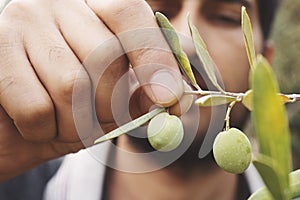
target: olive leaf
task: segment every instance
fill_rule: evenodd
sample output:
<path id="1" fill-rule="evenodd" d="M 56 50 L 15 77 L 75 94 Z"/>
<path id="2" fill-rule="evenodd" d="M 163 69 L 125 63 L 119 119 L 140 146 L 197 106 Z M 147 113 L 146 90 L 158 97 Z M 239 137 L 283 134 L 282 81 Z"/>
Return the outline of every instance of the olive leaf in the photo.
<path id="1" fill-rule="evenodd" d="M 100 143 L 105 141 L 113 139 L 124 134 L 137 128 L 141 126 L 147 122 L 158 114 L 166 110 L 164 109 L 166 108 L 157 108 L 137 118 L 130 122 L 125 124 L 114 130 L 106 134 L 99 138 L 94 141 L 94 144 Z"/>
<path id="2" fill-rule="evenodd" d="M 209 53 L 206 46 L 197 29 L 192 23 L 188 14 L 188 23 L 194 46 L 197 55 L 200 61 L 202 62 L 203 66 L 204 69 L 208 77 L 212 83 L 219 91 L 224 92 L 225 92 L 223 89 L 219 84 L 215 73 L 215 66 L 216 66 Z"/>
<path id="3" fill-rule="evenodd" d="M 294 171 L 289 174 L 290 180 L 290 184 L 289 188 L 290 192 L 290 196 L 292 199 L 300 197 L 300 171 L 299 169 L 295 171 Z M 254 193 L 247 199 L 249 200 L 274 200 L 269 191 L 266 187 L 262 187 Z"/>
<path id="4" fill-rule="evenodd" d="M 188 58 L 186 54 L 182 49 L 180 45 L 179 39 L 175 29 L 169 21 L 168 18 L 161 13 L 160 12 L 156 12 L 155 14 L 157 21 L 159 25 L 162 29 L 162 31 L 169 45 L 172 50 L 174 55 L 176 58 L 181 70 L 186 77 L 187 77 L 190 82 L 197 90 L 201 90 L 200 86 L 197 83 L 193 72 Z"/>
<path id="5" fill-rule="evenodd" d="M 242 100 L 242 104 L 248 109 L 251 111 L 253 110 L 253 106 L 252 102 L 253 92 L 252 90 L 248 90 L 245 94 Z"/>
<path id="6" fill-rule="evenodd" d="M 258 155 L 256 159 L 252 161 L 254 165 L 255 166 L 262 178 L 267 188 L 268 188 L 266 193 L 265 191 L 265 194 L 268 198 L 280 200 L 286 200 L 281 188 L 282 188 L 280 181 L 280 179 L 275 168 L 278 168 L 274 166 L 274 160 L 271 158 L 267 156 L 262 155 Z"/>
<path id="7" fill-rule="evenodd" d="M 216 106 L 226 104 L 237 100 L 236 98 L 231 96 L 225 95 L 219 94 L 221 95 L 208 95 L 198 98 L 195 102 L 195 104 L 201 106 L 205 107 L 212 106 Z"/>
<path id="8" fill-rule="evenodd" d="M 258 189 L 257 191 L 250 196 L 247 200 L 274 200 L 274 199 L 267 188 L 265 187 Z"/>
<path id="9" fill-rule="evenodd" d="M 260 55 L 257 58 L 255 66 L 252 71 L 251 81 L 251 85 L 253 92 L 253 119 L 260 153 L 271 158 L 274 161 L 272 165 L 278 177 L 280 184 L 280 189 L 268 188 L 272 194 L 278 190 L 281 194 L 280 196 L 287 200 L 286 192 L 289 186 L 289 177 L 288 175 L 291 170 L 291 159 L 290 157 L 291 153 L 290 136 L 286 112 L 281 99 L 278 95 L 278 86 L 273 72 L 270 65 L 264 57 Z M 267 179 L 273 177 L 265 177 Z"/>
<path id="10" fill-rule="evenodd" d="M 295 198 L 300 197 L 300 169 L 297 170 L 290 173 L 290 194 L 292 198 Z"/>
<path id="11" fill-rule="evenodd" d="M 242 102 L 242 103 L 245 107 L 251 111 L 253 110 L 252 99 L 253 95 L 253 91 L 252 90 L 248 90 L 243 97 Z M 279 93 L 278 95 L 280 98 L 283 104 L 291 102 L 291 99 L 287 96 L 283 94 L 281 94 Z"/>
<path id="12" fill-rule="evenodd" d="M 280 97 L 283 104 L 291 102 L 291 99 L 287 96 L 283 94 L 278 94 L 279 98 Z"/>
<path id="13" fill-rule="evenodd" d="M 253 70 L 254 66 L 255 60 L 256 58 L 255 53 L 254 40 L 253 42 L 252 28 L 249 16 L 248 15 L 245 7 L 243 5 L 242 7 L 241 15 L 242 19 L 242 28 L 245 44 L 249 61 L 250 65 L 250 66 Z"/>

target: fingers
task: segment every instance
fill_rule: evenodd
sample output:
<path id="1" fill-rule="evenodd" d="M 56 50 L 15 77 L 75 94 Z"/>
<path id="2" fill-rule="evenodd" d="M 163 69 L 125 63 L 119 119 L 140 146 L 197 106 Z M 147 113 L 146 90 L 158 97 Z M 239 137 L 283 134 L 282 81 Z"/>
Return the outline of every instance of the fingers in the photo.
<path id="1" fill-rule="evenodd" d="M 11 118 L 15 120 L 16 126 L 25 138 L 41 140 L 54 137 L 57 131 L 61 140 L 74 141 L 78 140 L 73 117 L 72 96 L 75 86 L 85 98 L 78 100 L 83 102 L 83 107 L 75 109 L 82 113 L 81 118 L 85 121 L 92 121 L 90 102 L 91 95 L 89 78 L 91 78 L 93 87 L 98 86 L 95 97 L 102 100 L 99 104 L 102 111 L 97 113 L 100 121 L 110 122 L 114 119 L 112 111 L 112 93 L 118 93 L 120 98 L 128 94 L 128 88 L 125 82 L 126 78 L 122 78 L 128 70 L 128 63 L 124 56 L 110 60 L 125 50 L 139 80 L 151 100 L 164 106 L 171 106 L 180 99 L 183 92 L 183 83 L 175 60 L 166 43 L 162 34 L 158 29 L 156 21 L 149 6 L 142 0 L 117 0 L 113 1 L 87 1 L 88 6 L 82 1 L 76 1 L 69 3 L 64 1 L 46 2 L 50 9 L 40 3 L 36 12 L 28 12 L 33 11 L 30 5 L 19 2 L 16 10 L 11 8 L 5 10 L 11 18 L 18 10 L 17 20 L 12 24 L 17 27 L 22 19 L 22 27 L 28 27 L 17 33 L 21 45 L 18 49 L 2 50 L 11 54 L 8 62 L 1 65 L 5 72 L 0 75 L 1 85 L 1 98 L 0 102 Z M 124 83 L 120 88 L 115 89 L 115 85 L 122 79 Z M 96 71 L 98 76 L 100 68 L 100 78 L 96 79 L 92 76 Z M 92 123 L 87 123 L 86 129 L 88 130 Z M 87 72 L 83 70 L 82 61 Z M 93 53 L 96 48 L 98 55 Z M 55 108 L 56 120 L 53 114 Z M 96 11 L 98 18 L 92 11 Z M 28 16 L 27 13 L 36 13 Z M 117 39 L 112 34 L 117 34 Z M 121 105 L 119 111 L 123 111 Z M 20 105 L 20 101 L 25 103 Z M 55 125 L 57 121 L 57 130 Z M 100 44 L 101 48 L 97 48 Z"/>
<path id="2" fill-rule="evenodd" d="M 30 59 L 38 75 L 52 98 L 55 105 L 58 131 L 58 139 L 64 141 L 73 142 L 88 137 L 93 128 L 93 110 L 92 101 L 96 101 L 97 116 L 100 122 L 112 122 L 114 118 L 112 111 L 113 105 L 121 114 L 125 106 L 119 103 L 112 105 L 112 94 L 117 93 L 118 101 L 125 97 L 128 93 L 128 88 L 127 79 L 122 79 L 124 84 L 118 84 L 122 87 L 115 88 L 116 83 L 119 82 L 128 69 L 128 63 L 123 54 L 123 50 L 119 42 L 109 30 L 90 9 L 88 6 L 80 1 L 71 4 L 66 2 L 54 3 L 52 4 L 56 20 L 56 24 L 52 23 L 45 24 L 45 22 L 37 20 L 32 26 L 32 30 L 39 30 L 39 32 L 29 31 L 24 34 L 24 39 L 32 42 L 26 46 Z M 95 87 L 95 91 L 90 90 Z M 95 96 L 95 100 L 90 98 Z"/>
<path id="3" fill-rule="evenodd" d="M 165 40 L 161 32 L 159 29 L 152 11 L 146 2 L 142 0 L 125 0 L 97 1 L 87 0 L 87 3 L 94 11 L 117 36 L 126 52 L 131 64 L 136 72 L 137 77 L 139 81 L 144 87 L 147 94 L 154 102 L 166 106 L 170 106 L 180 99 L 183 92 L 183 84 L 176 61 Z M 166 78 L 167 81 L 162 80 Z"/>
<path id="4" fill-rule="evenodd" d="M 56 133 L 54 110 L 53 105 L 46 91 L 41 84 L 32 68 L 31 64 L 28 60 L 22 43 L 16 32 L 10 29 L 2 23 L 0 23 L 0 72 L 0 103 L 2 106 L 13 120 L 16 126 L 24 138 L 33 141 L 41 141 L 48 140 L 55 137 Z"/>
<path id="5" fill-rule="evenodd" d="M 53 3 L 53 9 L 56 20 L 57 25 L 62 35 L 70 47 L 77 56 L 82 63 L 91 52 L 99 45 L 105 41 L 113 37 L 113 35 L 103 22 L 99 19 L 87 5 L 82 1 L 76 1 L 76 3 L 72 3 L 64 1 L 59 1 L 61 2 Z"/>
<path id="6" fill-rule="evenodd" d="M 45 9 L 46 1 L 42 5 L 37 3 L 31 5 L 24 1 L 20 2 L 16 1 L 11 4 L 6 9 L 1 18 L 2 24 L 9 23 L 9 35 L 5 34 L 5 25 L 0 32 L 2 34 L 3 42 L 0 62 L 5 62 L 1 66 L 3 69 L 1 74 L 0 80 L 10 80 L 9 84 L 5 85 L 7 81 L 3 81 L 2 87 L 4 88 L 0 99 L 3 106 L 9 115 L 15 122 L 18 129 L 26 140 L 34 141 L 49 140 L 54 138 L 58 132 L 58 139 L 65 141 L 78 141 L 79 139 L 74 124 L 72 108 L 72 91 L 76 82 L 82 97 L 79 100 L 81 104 L 76 111 L 81 113 L 81 120 L 85 125 L 85 130 L 87 134 L 91 125 L 90 85 L 89 77 L 84 71 L 80 62 L 66 43 L 55 25 L 53 18 Z"/>
<path id="7" fill-rule="evenodd" d="M 120 79 L 128 71 L 128 63 L 118 39 L 114 35 L 106 26 L 83 1 L 78 1 L 78 3 L 70 4 L 67 2 L 62 2 L 58 4 L 54 4 L 56 18 L 58 19 L 57 23 L 64 38 L 73 51 L 83 64 L 92 81 L 92 84 L 95 86 L 97 107 L 97 115 L 100 122 L 112 122 L 113 120 L 112 106 L 118 107 L 118 111 L 121 113 L 125 106 L 121 104 L 112 105 L 112 94 L 117 92 L 120 101 L 125 98 L 128 93 L 128 88 L 127 79 Z M 123 84 L 118 83 L 121 87 L 117 88 L 115 87 L 117 82 L 123 81 Z M 62 5 L 69 9 L 61 9 Z"/>
<path id="8" fill-rule="evenodd" d="M 31 42 L 25 45 L 29 57 L 38 76 L 50 95 L 55 106 L 56 121 L 57 123 L 58 139 L 64 141 L 72 142 L 80 139 L 76 129 L 73 117 L 72 96 L 76 85 L 77 94 L 81 94 L 76 96 L 76 100 L 81 103 L 80 107 L 74 108 L 76 112 L 80 113 L 82 117 L 81 118 L 81 123 L 85 125 L 86 132 L 84 133 L 88 134 L 92 127 L 92 115 L 90 101 L 91 101 L 90 82 L 89 77 L 83 68 L 80 62 L 66 43 L 55 26 L 49 23 L 45 27 L 37 23 L 32 25 L 32 29 L 28 31 L 24 33 L 24 39 Z M 35 30 L 35 26 L 39 26 L 40 32 L 30 31 Z M 40 33 L 47 32 L 47 35 Z M 83 134 L 81 137 L 85 137 Z"/>
<path id="9" fill-rule="evenodd" d="M 73 142 L 79 139 L 73 117 L 74 112 L 81 115 L 74 120 L 80 124 L 82 132 L 88 133 L 92 126 L 91 93 L 91 84 L 89 80 L 90 74 L 95 88 L 97 83 L 93 78 L 94 70 L 103 69 L 97 90 L 96 98 L 101 98 L 100 104 L 101 112 L 97 112 L 101 121 L 111 122 L 113 118 L 111 110 L 111 96 L 115 91 L 114 86 L 128 69 L 128 63 L 124 56 L 120 57 L 123 50 L 119 42 L 87 5 L 80 1 L 69 3 L 63 1 L 40 4 L 36 2 L 33 6 L 21 1 L 11 4 L 5 11 L 1 21 L 11 22 L 10 26 L 15 28 L 11 31 L 20 41 L 20 48 L 2 49 L 2 56 L 8 59 L 7 63 L 2 64 L 3 72 L 0 77 L 2 90 L 1 103 L 11 118 L 15 119 L 16 125 L 26 140 L 45 140 L 54 137 L 58 131 L 58 140 Z M 118 58 L 110 62 L 107 58 L 110 54 L 107 49 L 99 48 L 107 54 L 93 54 L 92 58 L 87 59 L 88 55 L 100 44 L 112 38 L 114 48 L 109 48 L 114 52 L 118 52 Z M 8 35 L 3 35 L 3 43 L 11 45 L 16 39 L 12 37 L 11 41 L 7 41 Z M 79 103 L 77 107 L 72 107 L 73 93 L 76 88 L 76 95 L 75 100 Z M 119 89 L 121 96 L 126 93 L 127 84 L 119 84 L 124 86 Z M 81 64 L 84 60 L 89 73 L 86 73 Z M 27 97 L 24 105 L 17 103 L 23 100 L 20 95 Z M 21 23 L 23 28 L 21 33 L 16 31 Z M 96 63 L 94 58 L 100 58 L 100 62 Z M 28 105 L 32 105 L 32 110 L 28 110 Z M 44 131 L 36 131 L 44 127 Z M 56 119 L 53 117 L 55 108 Z M 57 131 L 55 128 L 55 120 L 57 124 Z M 4 54 L 12 53 L 13 56 Z M 49 9 L 55 11 L 49 13 Z M 42 135 L 37 137 L 38 132 Z M 23 87 L 17 88 L 20 84 Z M 45 124 L 51 128 L 47 128 Z M 48 96 L 47 91 L 51 97 Z"/>

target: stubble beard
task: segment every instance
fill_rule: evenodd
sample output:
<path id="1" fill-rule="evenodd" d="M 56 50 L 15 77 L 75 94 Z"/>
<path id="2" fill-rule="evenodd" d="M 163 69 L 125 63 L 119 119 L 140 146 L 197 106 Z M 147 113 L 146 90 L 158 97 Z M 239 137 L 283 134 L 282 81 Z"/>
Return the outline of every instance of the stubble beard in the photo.
<path id="1" fill-rule="evenodd" d="M 204 173 L 215 170 L 217 167 L 213 157 L 212 146 L 214 137 L 224 128 L 224 114 L 223 112 L 224 108 L 216 108 L 220 110 L 216 110 L 214 114 L 211 113 L 210 108 L 205 111 L 200 111 L 204 115 L 200 120 L 197 125 L 197 133 L 189 133 L 196 131 L 193 128 L 189 129 L 189 127 L 195 127 L 195 121 L 193 117 L 182 118 L 182 120 L 185 125 L 185 132 L 182 146 L 188 144 L 188 148 L 179 156 L 180 157 L 165 168 L 175 171 L 177 175 L 178 174 L 182 174 L 187 177 L 187 172 L 192 172 L 196 170 L 200 170 Z M 141 134 L 145 136 L 144 138 L 139 138 L 131 136 L 128 136 L 127 142 L 134 150 L 136 152 L 146 153 L 156 151 L 150 145 L 146 137 L 146 127 Z M 247 120 L 248 116 L 248 112 L 243 112 L 239 119 L 233 120 L 231 124 L 233 127 L 242 128 Z M 199 154 L 203 145 L 206 145 L 208 149 L 206 151 L 205 156 Z M 153 157 L 154 162 L 158 163 L 163 162 L 155 157 Z M 207 139 L 208 134 L 213 139 Z M 214 124 L 216 127 L 211 129 Z"/>

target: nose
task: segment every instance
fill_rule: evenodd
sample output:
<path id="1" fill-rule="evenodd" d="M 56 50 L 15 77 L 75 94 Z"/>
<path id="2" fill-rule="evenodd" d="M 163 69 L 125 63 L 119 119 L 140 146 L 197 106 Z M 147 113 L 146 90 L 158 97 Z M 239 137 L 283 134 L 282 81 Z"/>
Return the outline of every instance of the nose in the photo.
<path id="1" fill-rule="evenodd" d="M 188 25 L 187 19 L 187 15 L 184 16 L 180 16 L 176 17 L 176 19 L 170 21 L 176 30 L 177 34 L 179 38 L 181 47 L 182 47 L 186 54 L 190 57 L 195 53 L 192 40 L 191 41 L 191 37 Z"/>
<path id="2" fill-rule="evenodd" d="M 178 34 L 180 40 L 180 44 L 184 51 L 187 55 L 188 56 L 191 63 L 191 64 L 195 70 L 193 70 L 198 83 L 203 90 L 209 86 L 207 85 L 211 85 L 209 80 L 204 70 L 203 66 L 201 62 L 196 54 L 195 48 L 191 37 L 190 29 L 189 29 L 187 16 L 189 15 L 190 21 L 195 24 L 196 27 L 202 27 L 202 29 L 204 29 L 203 27 L 205 27 L 205 23 L 201 16 L 199 14 L 199 4 L 195 3 L 196 2 L 201 2 L 199 1 L 184 1 L 186 6 L 183 6 L 179 13 L 174 17 L 170 21 L 176 30 Z M 206 33 L 204 32 L 206 31 L 198 29 L 200 33 L 201 36 Z"/>
<path id="3" fill-rule="evenodd" d="M 193 9 L 195 9 L 195 5 L 191 5 L 191 1 L 184 1 L 186 2 L 185 4 L 175 17 L 172 18 L 171 21 L 172 24 L 176 30 L 179 38 L 180 40 L 180 44 L 183 49 L 185 52 L 189 57 L 193 57 L 195 54 L 194 46 L 192 41 L 190 31 L 188 26 L 188 22 L 187 17 L 189 13 L 190 17 L 190 20 L 194 23 L 197 16 L 194 14 Z"/>

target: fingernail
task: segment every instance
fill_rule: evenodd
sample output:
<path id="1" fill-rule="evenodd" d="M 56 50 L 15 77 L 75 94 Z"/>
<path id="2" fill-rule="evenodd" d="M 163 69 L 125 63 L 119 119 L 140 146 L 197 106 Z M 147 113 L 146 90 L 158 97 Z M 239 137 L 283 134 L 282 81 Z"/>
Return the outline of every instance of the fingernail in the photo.
<path id="1" fill-rule="evenodd" d="M 180 74 L 172 71 L 170 69 L 169 71 L 165 70 L 161 70 L 155 73 L 154 73 L 150 81 L 152 93 L 153 93 L 155 99 L 153 99 L 155 102 L 164 106 L 169 106 L 179 100 L 183 92 L 183 83 Z"/>

